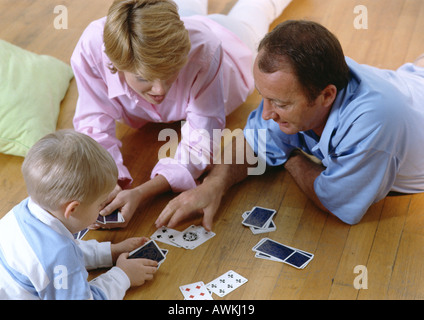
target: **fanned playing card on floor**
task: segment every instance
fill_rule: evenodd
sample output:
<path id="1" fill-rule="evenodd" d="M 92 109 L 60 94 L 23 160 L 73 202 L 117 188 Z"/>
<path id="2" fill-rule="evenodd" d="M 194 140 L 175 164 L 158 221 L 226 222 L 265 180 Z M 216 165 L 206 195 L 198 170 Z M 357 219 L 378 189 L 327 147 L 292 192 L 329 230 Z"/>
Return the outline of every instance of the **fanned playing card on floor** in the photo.
<path id="1" fill-rule="evenodd" d="M 210 293 L 207 289 L 205 285 L 202 281 L 182 286 L 179 287 L 183 295 L 185 300 L 213 300 L 213 299 Z"/>
<path id="2" fill-rule="evenodd" d="M 167 244 L 178 247 L 182 247 L 173 241 L 176 236 L 182 232 L 176 230 L 165 227 L 160 227 L 162 228 L 157 229 L 150 238 L 153 240 L 156 240 L 161 242 Z"/>
<path id="3" fill-rule="evenodd" d="M 215 233 L 211 232 L 205 230 L 203 226 L 198 226 L 192 225 L 181 232 L 176 230 L 165 227 L 159 228 L 150 238 L 158 241 L 178 247 L 181 247 L 187 249 L 193 249 L 197 247 L 205 242 L 215 236 Z"/>
<path id="4" fill-rule="evenodd" d="M 198 226 L 192 225 L 175 236 L 172 241 L 178 245 L 186 249 L 194 249 L 208 240 L 215 236 L 215 233 L 210 231 L 206 231 L 203 226 Z"/>
<path id="5" fill-rule="evenodd" d="M 248 281 L 248 279 L 244 277 L 232 270 L 230 270 L 214 280 L 206 284 L 206 288 L 210 291 L 216 294 L 220 297 L 223 297 L 238 288 L 242 285 Z"/>
<path id="6" fill-rule="evenodd" d="M 284 245 L 268 238 L 263 238 L 251 249 L 256 252 L 255 257 L 268 260 L 275 261 L 283 262 L 294 267 L 298 269 L 302 269 L 306 267 L 312 259 L 313 259 L 314 255 L 310 253 L 294 248 Z"/>

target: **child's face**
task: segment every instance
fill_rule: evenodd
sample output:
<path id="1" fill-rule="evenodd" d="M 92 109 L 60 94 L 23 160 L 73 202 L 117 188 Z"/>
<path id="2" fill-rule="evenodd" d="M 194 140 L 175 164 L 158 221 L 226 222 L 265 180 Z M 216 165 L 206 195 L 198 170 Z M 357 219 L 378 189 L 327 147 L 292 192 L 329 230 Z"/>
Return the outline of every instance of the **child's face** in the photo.
<path id="1" fill-rule="evenodd" d="M 123 71 L 123 73 L 127 83 L 131 88 L 148 102 L 156 105 L 162 103 L 166 95 L 178 76 L 178 72 L 174 74 L 171 78 L 164 80 L 155 80 L 150 82 L 135 74 Z"/>
<path id="2" fill-rule="evenodd" d="M 80 203 L 76 210 L 76 212 L 72 215 L 73 217 L 72 221 L 68 227 L 72 233 L 74 233 L 84 229 L 91 225 L 95 223 L 101 209 L 107 198 L 110 193 L 106 193 L 93 202 L 87 203 Z"/>

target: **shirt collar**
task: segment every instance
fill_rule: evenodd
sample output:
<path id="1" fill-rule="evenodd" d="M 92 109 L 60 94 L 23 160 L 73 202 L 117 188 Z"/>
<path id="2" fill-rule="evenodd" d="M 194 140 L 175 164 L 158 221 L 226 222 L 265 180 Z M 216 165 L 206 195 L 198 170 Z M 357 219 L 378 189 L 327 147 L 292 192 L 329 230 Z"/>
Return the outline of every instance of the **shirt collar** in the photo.
<path id="1" fill-rule="evenodd" d="M 339 117 L 339 113 L 340 101 L 344 99 L 341 98 L 344 96 L 344 88 L 337 96 L 335 101 L 331 109 L 325 126 L 318 143 L 312 148 L 312 151 L 315 152 L 319 149 L 324 157 L 328 154 L 329 148 L 329 142 L 332 136 L 334 130 L 337 126 L 338 121 Z"/>
<path id="2" fill-rule="evenodd" d="M 127 95 L 127 96 L 131 97 L 131 93 L 122 73 L 118 72 L 114 73 L 109 69 L 112 63 L 106 54 L 104 45 L 103 43 L 102 50 L 102 58 L 101 60 L 103 65 L 102 66 L 107 87 L 108 93 L 108 98 L 111 99 L 115 98 L 119 96 Z"/>
<path id="3" fill-rule="evenodd" d="M 55 217 L 42 208 L 37 204 L 30 198 L 29 199 L 28 204 L 28 208 L 33 216 L 34 216 L 39 220 L 45 224 L 50 227 L 55 231 L 60 234 L 66 236 L 71 239 L 75 239 L 71 233 L 60 220 Z"/>
<path id="4" fill-rule="evenodd" d="M 339 125 L 339 121 L 340 115 L 343 110 L 351 101 L 353 96 L 357 90 L 360 83 L 360 80 L 356 74 L 350 69 L 351 78 L 347 86 L 343 89 L 339 91 L 334 102 L 325 126 L 318 143 L 311 150 L 315 152 L 318 148 L 325 157 L 329 152 L 330 141 L 333 136 Z"/>

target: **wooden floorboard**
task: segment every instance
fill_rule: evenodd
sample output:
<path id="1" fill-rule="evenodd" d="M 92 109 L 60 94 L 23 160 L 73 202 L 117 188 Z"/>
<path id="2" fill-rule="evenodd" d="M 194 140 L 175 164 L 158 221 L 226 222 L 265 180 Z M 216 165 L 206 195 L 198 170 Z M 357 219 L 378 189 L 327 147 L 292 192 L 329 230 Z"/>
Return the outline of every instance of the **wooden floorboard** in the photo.
<path id="1" fill-rule="evenodd" d="M 292 299 L 424 299 L 424 194 L 391 196 L 373 205 L 358 225 L 348 226 L 337 219 L 320 211 L 307 199 L 284 169 L 276 168 L 260 176 L 253 176 L 230 189 L 221 204 L 214 226 L 215 237 L 194 250 L 185 250 L 160 244 L 169 251 L 167 259 L 156 274 L 155 279 L 140 287 L 129 289 L 125 299 L 183 299 L 178 286 L 198 281 L 209 282 L 230 269 L 248 278 L 247 283 L 224 298 L 238 300 L 261 299 L 269 300 Z M 294 0 L 272 26 L 287 19 L 310 19 L 322 23 L 340 38 L 345 54 L 359 62 L 392 69 L 414 59 L 424 51 L 424 0 Z M 0 0 L 0 38 L 37 53 L 51 55 L 68 63 L 73 50 L 84 28 L 92 21 L 106 15 L 111 0 L 74 0 L 60 1 L 69 10 L 68 30 L 56 30 L 53 25 L 55 15 L 52 10 L 58 3 L 52 0 Z M 158 151 L 163 143 L 157 139 L 159 132 L 168 126 L 179 131 L 180 123 L 170 124 L 150 124 L 137 131 L 118 124 L 117 135 L 123 142 L 122 152 L 126 164 L 132 173 L 136 185 L 146 181 L 157 160 Z M 127 229 L 107 231 L 89 231 L 87 239 L 116 242 L 132 236 L 150 236 L 155 230 L 153 224 L 157 216 L 175 194 L 166 193 L 141 205 Z M 264 236 L 312 253 L 315 257 L 305 269 L 298 270 L 287 265 L 255 258 L 251 248 Z M 20 170 L 22 158 L 0 154 L 0 217 L 27 196 Z M 275 220 L 277 231 L 268 234 L 254 235 L 241 224 L 241 214 L 256 205 L 277 209 Z M 57 129 L 71 128 L 78 93 L 74 79 L 61 106 Z M 248 115 L 260 103 L 260 97 L 255 91 L 241 107 L 227 118 L 227 127 L 231 130 L 243 128 Z M 355 29 L 354 24 L 356 5 L 364 5 L 368 10 L 368 29 Z M 359 273 L 354 273 L 354 268 L 359 265 L 367 266 L 368 289 L 355 289 L 354 282 Z M 227 13 L 235 0 L 209 0 L 210 13 Z M 91 278 L 105 270 L 90 272 Z M 182 230 L 193 222 L 188 222 L 177 229 Z"/>

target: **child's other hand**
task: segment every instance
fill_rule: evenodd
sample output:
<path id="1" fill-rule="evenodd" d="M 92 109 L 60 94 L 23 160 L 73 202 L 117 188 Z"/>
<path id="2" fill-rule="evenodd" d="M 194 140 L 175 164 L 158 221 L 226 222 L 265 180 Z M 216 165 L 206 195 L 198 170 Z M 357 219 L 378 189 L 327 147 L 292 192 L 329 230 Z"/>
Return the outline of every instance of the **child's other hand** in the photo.
<path id="1" fill-rule="evenodd" d="M 132 237 L 134 238 L 129 238 L 121 242 L 115 244 L 111 244 L 111 248 L 112 260 L 114 264 L 115 264 L 119 256 L 123 253 L 128 253 L 136 249 L 146 243 L 149 239 L 145 237 Z"/>
<path id="2" fill-rule="evenodd" d="M 123 253 L 117 258 L 116 266 L 122 269 L 126 274 L 130 280 L 131 286 L 139 286 L 143 285 L 147 281 L 153 279 L 153 276 L 157 270 L 158 263 L 153 260 L 137 258 L 139 259 L 128 259 L 128 253 Z"/>

